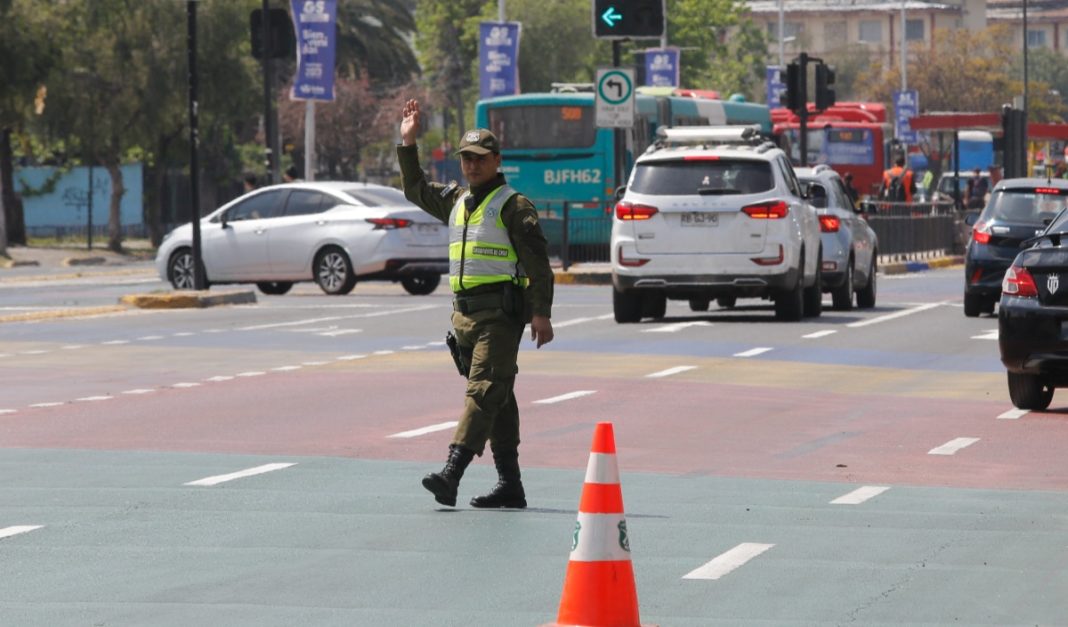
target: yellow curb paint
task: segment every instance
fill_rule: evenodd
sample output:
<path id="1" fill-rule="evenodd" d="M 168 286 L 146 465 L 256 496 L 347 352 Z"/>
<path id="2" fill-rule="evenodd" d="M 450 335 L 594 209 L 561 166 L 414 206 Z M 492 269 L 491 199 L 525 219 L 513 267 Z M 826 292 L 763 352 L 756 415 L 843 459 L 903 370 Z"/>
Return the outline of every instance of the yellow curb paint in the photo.
<path id="1" fill-rule="evenodd" d="M 112 306 L 91 307 L 71 309 L 40 311 L 0 316 L 0 323 L 9 322 L 20 322 L 44 320 L 87 316 L 107 314 L 126 311 L 127 307 L 120 305 L 110 305 Z"/>

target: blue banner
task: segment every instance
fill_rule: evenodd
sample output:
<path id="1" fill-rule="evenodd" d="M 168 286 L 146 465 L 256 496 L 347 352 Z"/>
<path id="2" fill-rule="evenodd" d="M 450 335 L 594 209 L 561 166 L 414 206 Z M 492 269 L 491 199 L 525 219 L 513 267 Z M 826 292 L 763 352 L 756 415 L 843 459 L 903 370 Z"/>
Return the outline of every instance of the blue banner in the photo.
<path id="1" fill-rule="evenodd" d="M 905 144 L 917 144 L 918 140 L 916 132 L 911 130 L 909 119 L 919 114 L 919 105 L 918 92 L 915 90 L 893 91 L 893 97 L 895 112 L 895 137 Z"/>
<path id="2" fill-rule="evenodd" d="M 781 99 L 786 92 L 786 86 L 783 80 L 783 69 L 778 66 L 766 66 L 766 90 L 767 104 L 770 109 L 784 108 Z"/>
<path id="3" fill-rule="evenodd" d="M 313 100 L 330 101 L 334 100 L 334 80 L 336 37 L 337 0 L 291 0 L 297 51 L 297 71 L 290 97 L 293 100 Z"/>
<path id="4" fill-rule="evenodd" d="M 673 47 L 669 48 L 650 48 L 645 50 L 645 86 L 679 87 L 679 76 L 680 72 L 679 61 L 679 48 Z"/>
<path id="5" fill-rule="evenodd" d="M 498 96 L 519 94 L 518 60 L 521 26 L 520 22 L 481 22 L 480 27 L 479 52 L 480 98 L 484 99 Z"/>

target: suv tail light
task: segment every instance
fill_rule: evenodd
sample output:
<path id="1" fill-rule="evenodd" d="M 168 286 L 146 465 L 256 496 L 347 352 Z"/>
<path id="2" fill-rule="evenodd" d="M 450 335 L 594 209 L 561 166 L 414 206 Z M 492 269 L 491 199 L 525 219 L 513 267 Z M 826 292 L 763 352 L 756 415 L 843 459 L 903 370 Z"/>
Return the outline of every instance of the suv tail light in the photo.
<path id="1" fill-rule="evenodd" d="M 819 218 L 821 232 L 838 232 L 840 227 L 840 220 L 837 216 L 829 215 L 820 215 Z"/>
<path id="2" fill-rule="evenodd" d="M 412 224 L 411 220 L 399 218 L 369 218 L 365 221 L 375 225 L 373 230 L 389 230 L 408 227 Z"/>
<path id="3" fill-rule="evenodd" d="M 658 212 L 658 208 L 646 205 L 637 204 L 625 201 L 622 201 L 616 204 L 615 210 L 616 218 L 625 221 L 632 221 L 648 220 Z"/>
<path id="4" fill-rule="evenodd" d="M 1002 285 L 1002 291 L 1006 294 L 1019 297 L 1037 297 L 1038 293 L 1037 287 L 1031 274 L 1027 269 L 1014 265 L 1007 270 Z"/>
<path id="5" fill-rule="evenodd" d="M 991 237 L 989 226 L 985 223 L 981 221 L 975 224 L 972 235 L 974 241 L 981 244 L 989 244 Z"/>
<path id="6" fill-rule="evenodd" d="M 751 218 L 756 219 L 781 219 L 786 217 L 789 212 L 789 205 L 783 201 L 769 201 L 743 207 L 742 211 Z"/>

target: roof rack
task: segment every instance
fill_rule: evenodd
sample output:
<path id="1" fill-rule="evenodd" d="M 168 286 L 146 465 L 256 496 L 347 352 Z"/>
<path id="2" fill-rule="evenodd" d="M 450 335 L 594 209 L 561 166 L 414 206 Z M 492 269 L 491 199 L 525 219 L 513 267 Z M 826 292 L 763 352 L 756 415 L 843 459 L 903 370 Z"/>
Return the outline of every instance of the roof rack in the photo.
<path id="1" fill-rule="evenodd" d="M 594 83 L 579 83 L 553 82 L 551 85 L 551 93 L 592 93 L 594 90 Z"/>
<path id="2" fill-rule="evenodd" d="M 759 125 L 731 125 L 729 126 L 704 126 L 660 127 L 657 131 L 657 143 L 663 146 L 672 145 L 747 144 L 755 145 L 764 140 Z"/>

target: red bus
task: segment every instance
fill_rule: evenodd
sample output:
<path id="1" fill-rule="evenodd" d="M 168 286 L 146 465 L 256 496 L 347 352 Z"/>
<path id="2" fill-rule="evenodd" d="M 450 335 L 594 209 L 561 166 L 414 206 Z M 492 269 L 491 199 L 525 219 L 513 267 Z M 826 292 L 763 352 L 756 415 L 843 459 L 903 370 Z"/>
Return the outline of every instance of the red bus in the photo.
<path id="1" fill-rule="evenodd" d="M 852 172 L 854 185 L 861 195 L 875 195 L 882 182 L 882 174 L 889 166 L 891 128 L 886 121 L 886 107 L 878 103 L 839 103 L 823 112 L 811 111 L 807 123 L 807 164 L 811 166 L 822 163 L 829 165 L 841 175 Z M 775 137 L 790 157 L 793 165 L 800 165 L 799 120 L 793 112 L 785 109 L 776 109 L 771 112 Z"/>

